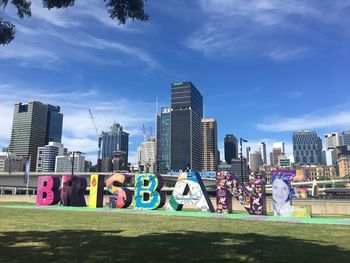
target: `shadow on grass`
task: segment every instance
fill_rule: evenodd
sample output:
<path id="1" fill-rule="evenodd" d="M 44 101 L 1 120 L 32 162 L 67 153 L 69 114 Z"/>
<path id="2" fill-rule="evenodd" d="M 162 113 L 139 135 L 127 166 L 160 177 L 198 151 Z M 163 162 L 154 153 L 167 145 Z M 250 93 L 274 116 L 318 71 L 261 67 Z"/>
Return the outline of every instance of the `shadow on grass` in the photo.
<path id="1" fill-rule="evenodd" d="M 0 233 L 0 262 L 45 262 L 49 261 L 72 262 L 150 262 L 272 262 L 347 262 L 350 257 L 350 252 L 333 245 L 320 244 L 310 241 L 281 236 L 276 237 L 253 233 L 243 234 L 238 234 L 211 232 L 158 233 L 138 236 L 124 236 L 122 231 L 64 230 L 47 232 L 32 231 L 24 232 L 6 232 Z"/>

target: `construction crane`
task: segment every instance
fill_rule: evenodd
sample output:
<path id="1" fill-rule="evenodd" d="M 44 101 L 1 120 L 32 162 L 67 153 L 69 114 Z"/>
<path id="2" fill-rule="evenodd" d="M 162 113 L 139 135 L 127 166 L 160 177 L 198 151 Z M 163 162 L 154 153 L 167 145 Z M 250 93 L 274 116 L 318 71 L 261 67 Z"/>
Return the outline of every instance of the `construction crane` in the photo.
<path id="1" fill-rule="evenodd" d="M 94 118 L 91 110 L 89 107 L 88 111 L 89 109 L 89 115 L 94 127 L 94 129 L 95 129 L 98 140 L 98 160 L 100 159 L 101 151 L 102 136 L 99 134 Z"/>

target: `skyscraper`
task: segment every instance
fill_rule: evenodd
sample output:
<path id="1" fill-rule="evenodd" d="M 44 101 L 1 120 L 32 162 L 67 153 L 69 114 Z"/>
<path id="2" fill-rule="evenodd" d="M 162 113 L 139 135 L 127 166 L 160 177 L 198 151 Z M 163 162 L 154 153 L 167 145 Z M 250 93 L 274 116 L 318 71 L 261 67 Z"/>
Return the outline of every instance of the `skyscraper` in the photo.
<path id="1" fill-rule="evenodd" d="M 227 164 L 231 164 L 231 160 L 233 159 L 237 159 L 238 157 L 238 141 L 236 137 L 232 134 L 227 134 L 224 139 L 224 146 L 225 156 L 225 160 Z"/>
<path id="2" fill-rule="evenodd" d="M 112 159 L 114 155 L 115 152 L 121 151 L 126 153 L 126 164 L 128 161 L 128 142 L 129 134 L 123 131 L 123 130 L 122 126 L 118 123 L 114 122 L 114 123 L 109 132 L 102 132 L 102 159 Z"/>
<path id="3" fill-rule="evenodd" d="M 171 131 L 170 126 L 171 122 L 170 120 L 171 112 L 171 108 L 167 107 L 163 107 L 162 109 L 161 107 L 161 114 L 157 116 L 157 168 L 158 172 L 163 173 L 165 173 L 169 171 L 171 166 L 170 161 L 170 139 Z"/>
<path id="4" fill-rule="evenodd" d="M 284 142 L 280 141 L 282 142 L 277 142 L 273 143 L 272 153 L 271 151 L 270 156 L 270 164 L 272 165 L 276 165 L 278 164 L 278 160 L 279 156 L 284 156 L 285 154 L 285 149 Z"/>
<path id="5" fill-rule="evenodd" d="M 171 168 L 173 170 L 183 170 L 190 169 L 194 171 L 200 171 L 202 167 L 202 141 L 201 120 L 203 116 L 203 97 L 194 85 L 190 82 L 172 83 L 171 90 L 171 146 L 170 150 Z"/>
<path id="6" fill-rule="evenodd" d="M 205 171 L 216 171 L 218 167 L 218 158 L 217 153 L 218 155 L 217 138 L 217 123 L 215 119 L 203 119 L 202 122 L 202 170 Z"/>
<path id="7" fill-rule="evenodd" d="M 310 165 L 314 164 L 317 165 L 322 163 L 321 153 L 322 149 L 322 141 L 320 137 L 318 137 L 316 132 L 307 130 L 305 131 L 294 132 L 292 137 L 293 139 L 293 152 L 295 160 L 295 163 L 306 165 Z"/>
<path id="8" fill-rule="evenodd" d="M 350 130 L 346 130 L 348 131 L 343 131 L 341 134 L 341 144 L 342 146 L 347 145 L 349 145 L 350 147 Z"/>
<path id="9" fill-rule="evenodd" d="M 155 172 L 156 166 L 156 143 L 154 138 L 149 138 L 149 140 L 141 143 L 140 152 L 140 158 L 139 165 L 144 167 L 143 171 L 148 172 Z"/>
<path id="10" fill-rule="evenodd" d="M 18 156 L 31 157 L 30 171 L 35 171 L 37 158 L 37 153 L 38 147 L 44 146 L 48 141 L 53 140 L 61 141 L 63 115 L 59 113 L 60 109 L 58 106 L 47 105 L 37 101 L 32 101 L 26 104 L 20 103 L 15 104 L 11 137 L 10 150 Z"/>
<path id="11" fill-rule="evenodd" d="M 336 132 L 333 133 L 325 134 L 324 139 L 325 144 L 325 148 L 326 150 L 331 149 L 333 149 L 337 147 L 342 145 L 342 139 L 340 134 Z"/>
<path id="12" fill-rule="evenodd" d="M 262 158 L 263 164 L 267 164 L 267 159 L 266 146 L 265 142 L 260 142 L 259 146 L 259 150 L 261 154 Z"/>
<path id="13" fill-rule="evenodd" d="M 49 144 L 42 147 L 38 147 L 37 163 L 36 167 L 36 171 L 39 172 L 54 172 L 55 170 L 55 166 L 56 156 L 63 156 L 64 154 L 64 148 L 63 144 L 56 142 L 49 142 Z"/>
<path id="14" fill-rule="evenodd" d="M 55 168 L 55 172 L 64 172 L 71 173 L 72 169 L 72 164 L 73 154 L 71 153 L 70 155 L 58 156 L 56 156 Z M 84 172 L 85 170 L 85 156 L 81 153 L 74 153 L 74 166 L 73 168 L 74 172 Z"/>
<path id="15" fill-rule="evenodd" d="M 60 111 L 60 107 L 56 106 L 48 105 L 47 125 L 46 134 L 46 139 L 45 143 L 47 144 L 50 142 L 56 142 L 60 143 L 61 141 L 62 133 L 63 115 Z"/>
<path id="16" fill-rule="evenodd" d="M 258 170 L 259 172 L 259 166 L 262 165 L 262 156 L 260 151 L 250 151 L 249 154 L 249 163 L 251 171 L 257 172 Z"/>
<path id="17" fill-rule="evenodd" d="M 246 147 L 246 156 L 247 162 L 248 164 L 250 160 L 249 159 L 249 152 L 251 151 L 251 147 L 247 146 L 249 147 Z"/>
<path id="18" fill-rule="evenodd" d="M 273 148 L 278 149 L 280 149 L 282 153 L 285 153 L 285 145 L 283 141 L 279 141 L 281 142 L 277 142 L 273 143 Z"/>
<path id="19" fill-rule="evenodd" d="M 284 151 L 283 153 L 282 148 L 278 148 L 280 147 L 276 148 L 272 148 L 272 152 L 270 154 L 270 164 L 273 165 L 273 166 L 278 164 L 278 159 L 280 156 L 284 156 Z"/>

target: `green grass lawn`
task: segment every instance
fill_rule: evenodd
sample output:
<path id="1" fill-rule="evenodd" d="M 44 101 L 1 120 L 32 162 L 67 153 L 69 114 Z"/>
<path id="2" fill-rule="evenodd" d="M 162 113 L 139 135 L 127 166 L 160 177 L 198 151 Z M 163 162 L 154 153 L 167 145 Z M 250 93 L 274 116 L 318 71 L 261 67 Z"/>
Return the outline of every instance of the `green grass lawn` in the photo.
<path id="1" fill-rule="evenodd" d="M 90 212 L 7 208 L 1 207 L 0 212 L 0 262 L 46 262 L 50 261 L 71 262 L 202 262 L 350 262 L 350 227 L 338 225 L 299 224 L 221 219 L 194 217 L 186 217 L 116 213 Z"/>

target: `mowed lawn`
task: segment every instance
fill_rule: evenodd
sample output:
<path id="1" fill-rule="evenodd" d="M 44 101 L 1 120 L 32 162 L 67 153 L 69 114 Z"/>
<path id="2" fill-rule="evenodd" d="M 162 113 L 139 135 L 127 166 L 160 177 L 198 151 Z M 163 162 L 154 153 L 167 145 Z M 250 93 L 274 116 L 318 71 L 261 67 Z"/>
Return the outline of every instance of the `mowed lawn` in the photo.
<path id="1" fill-rule="evenodd" d="M 191 217 L 181 217 L 135 214 L 46 210 L 7 208 L 1 207 L 0 212 L 0 262 L 47 262 L 51 261 L 64 262 L 338 262 L 350 262 L 350 227 L 337 225 L 319 225 L 282 223 Z"/>

